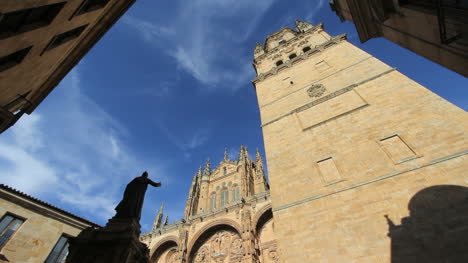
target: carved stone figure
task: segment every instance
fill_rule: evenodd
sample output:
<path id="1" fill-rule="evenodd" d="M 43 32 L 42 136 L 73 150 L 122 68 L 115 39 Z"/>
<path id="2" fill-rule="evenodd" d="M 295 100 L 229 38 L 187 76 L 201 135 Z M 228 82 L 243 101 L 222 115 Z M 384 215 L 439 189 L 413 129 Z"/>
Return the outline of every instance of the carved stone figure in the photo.
<path id="1" fill-rule="evenodd" d="M 232 241 L 231 246 L 230 254 L 232 258 L 238 257 L 242 256 L 243 252 L 242 241 L 240 238 L 236 238 Z"/>
<path id="2" fill-rule="evenodd" d="M 195 257 L 194 263 L 208 263 L 209 261 L 209 250 L 208 246 L 202 246 L 204 247 L 200 248 Z"/>
<path id="3" fill-rule="evenodd" d="M 116 211 L 115 219 L 126 219 L 133 218 L 139 220 L 141 216 L 141 212 L 145 194 L 148 184 L 149 184 L 155 187 L 160 187 L 162 183 L 158 182 L 154 182 L 148 178 L 148 174 L 146 171 L 140 176 L 135 178 L 127 185 L 122 199 L 115 209 Z"/>
<path id="4" fill-rule="evenodd" d="M 313 84 L 308 90 L 307 88 L 307 92 L 309 96 L 310 97 L 319 97 L 323 95 L 325 93 L 326 89 L 323 84 Z"/>

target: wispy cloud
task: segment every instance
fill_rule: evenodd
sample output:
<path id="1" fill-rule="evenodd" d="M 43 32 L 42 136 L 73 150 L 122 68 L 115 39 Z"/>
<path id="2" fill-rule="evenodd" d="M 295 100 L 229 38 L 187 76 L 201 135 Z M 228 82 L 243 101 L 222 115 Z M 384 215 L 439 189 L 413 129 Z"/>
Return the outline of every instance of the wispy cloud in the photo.
<path id="1" fill-rule="evenodd" d="M 306 17 L 306 21 L 312 22 L 316 22 L 314 21 L 316 14 L 321 10 L 319 9 L 323 8 L 326 1 L 324 0 L 314 0 L 318 3 L 314 5 L 310 12 Z"/>
<path id="2" fill-rule="evenodd" d="M 143 163 L 133 157 L 132 152 L 123 140 L 129 135 L 125 128 L 108 114 L 98 105 L 81 92 L 79 71 L 75 69 L 69 74 L 55 90 L 53 96 L 56 100 L 46 109 L 41 108 L 31 115 L 22 117 L 18 123 L 2 135 L 0 139 L 0 181 L 30 194 L 36 195 L 60 206 L 70 207 L 80 213 L 89 216 L 94 216 L 102 220 L 109 218 L 114 214 L 113 208 L 121 197 L 120 189 L 133 177 L 137 176 L 141 172 L 134 167 L 148 167 L 150 172 L 155 172 L 161 175 L 161 166 L 153 163 Z"/>
<path id="3" fill-rule="evenodd" d="M 211 133 L 211 129 L 203 128 L 196 129 L 191 132 L 189 136 L 178 136 L 173 133 L 162 121 L 158 121 L 159 127 L 162 133 L 166 135 L 170 142 L 175 145 L 178 149 L 182 151 L 185 158 L 190 158 L 192 151 L 200 147 L 205 144 L 208 140 Z"/>
<path id="4" fill-rule="evenodd" d="M 182 8 L 177 13 L 171 23 L 170 31 L 165 25 L 159 25 L 133 17 L 126 19 L 127 24 L 135 28 L 148 43 L 156 47 L 155 43 L 162 42 L 164 49 L 170 57 L 174 58 L 181 70 L 188 73 L 201 83 L 208 88 L 226 88 L 235 90 L 255 76 L 252 68 L 244 66 L 251 64 L 252 55 L 243 53 L 239 45 L 252 44 L 252 51 L 255 43 L 244 43 L 254 31 L 261 20 L 263 15 L 275 0 L 254 1 L 248 0 L 194 0 L 181 4 Z M 236 24 L 236 27 L 226 26 Z"/>

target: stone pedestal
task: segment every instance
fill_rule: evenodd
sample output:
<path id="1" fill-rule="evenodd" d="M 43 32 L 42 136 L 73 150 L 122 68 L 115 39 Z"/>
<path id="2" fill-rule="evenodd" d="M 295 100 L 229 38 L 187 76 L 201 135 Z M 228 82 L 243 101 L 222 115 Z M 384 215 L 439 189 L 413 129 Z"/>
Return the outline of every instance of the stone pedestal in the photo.
<path id="1" fill-rule="evenodd" d="M 88 228 L 83 231 L 75 238 L 70 241 L 69 254 L 67 258 L 67 263 L 130 263 L 149 263 L 149 251 L 146 245 L 139 241 L 140 226 L 137 220 L 133 219 L 110 219 L 106 226 L 98 229 Z"/>

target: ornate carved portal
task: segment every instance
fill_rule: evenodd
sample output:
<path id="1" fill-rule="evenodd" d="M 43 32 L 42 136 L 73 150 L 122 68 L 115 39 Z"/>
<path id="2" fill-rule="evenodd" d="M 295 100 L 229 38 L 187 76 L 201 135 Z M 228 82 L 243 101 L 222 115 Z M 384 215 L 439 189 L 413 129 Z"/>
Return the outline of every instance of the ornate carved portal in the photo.
<path id="1" fill-rule="evenodd" d="M 218 263 L 239 262 L 242 257 L 243 252 L 242 241 L 239 235 L 232 231 L 225 230 L 221 230 L 216 232 L 207 239 L 203 240 L 201 244 L 199 244 L 199 249 L 195 253 L 193 257 L 193 263 Z"/>

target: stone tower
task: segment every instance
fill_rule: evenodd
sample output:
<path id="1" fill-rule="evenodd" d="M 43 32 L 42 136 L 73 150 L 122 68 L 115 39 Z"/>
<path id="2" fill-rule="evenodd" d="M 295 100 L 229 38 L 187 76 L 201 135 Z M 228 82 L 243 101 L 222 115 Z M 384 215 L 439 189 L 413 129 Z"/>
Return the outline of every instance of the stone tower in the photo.
<path id="1" fill-rule="evenodd" d="M 161 224 L 162 214 L 162 207 L 156 217 L 153 229 L 149 232 L 142 235 L 141 240 L 149 246 L 152 263 L 181 262 L 213 263 L 230 262 L 255 263 L 278 263 L 277 245 L 273 230 L 273 222 L 269 194 L 269 187 L 266 180 L 263 168 L 262 159 L 258 151 L 254 160 L 251 159 L 246 146 L 240 146 L 238 160 L 230 160 L 226 150 L 223 159 L 213 170 L 210 161 L 206 162 L 204 168 L 200 167 L 192 179 L 184 212 L 184 219 L 170 224 Z"/>
<path id="2" fill-rule="evenodd" d="M 384 63 L 348 42 L 345 35 L 331 36 L 325 32 L 322 24 L 314 26 L 306 22 L 296 21 L 296 29 L 285 28 L 267 37 L 264 45 L 256 44 L 253 63 L 257 75 L 254 80 L 260 111 L 271 190 L 272 207 L 281 262 L 467 262 L 468 255 L 462 244 L 466 244 L 468 183 L 467 141 L 468 117 L 466 113 Z"/>

